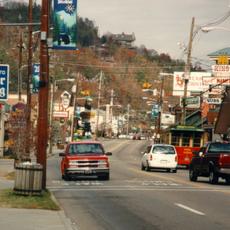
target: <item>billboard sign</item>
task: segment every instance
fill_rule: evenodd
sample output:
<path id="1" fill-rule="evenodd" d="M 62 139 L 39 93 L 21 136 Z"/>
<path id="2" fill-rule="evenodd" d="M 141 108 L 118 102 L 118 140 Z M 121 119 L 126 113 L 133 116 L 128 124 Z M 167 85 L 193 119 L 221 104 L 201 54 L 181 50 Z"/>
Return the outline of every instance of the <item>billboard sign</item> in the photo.
<path id="1" fill-rule="evenodd" d="M 205 87 L 203 81 L 204 77 L 206 79 L 211 79 L 211 73 L 207 72 L 191 72 L 190 75 L 187 87 L 187 91 L 188 97 L 191 93 L 192 92 L 200 92 L 206 90 L 204 89 Z M 184 94 L 184 72 L 174 72 L 173 83 L 173 95 L 176 96 L 183 96 Z M 208 85 L 207 84 L 206 89 L 208 89 Z"/>
<path id="2" fill-rule="evenodd" d="M 6 101 L 8 99 L 9 85 L 9 65 L 6 65 L 0 64 L 0 101 Z"/>
<path id="3" fill-rule="evenodd" d="M 77 48 L 76 44 L 77 42 L 77 22 L 76 24 L 77 18 L 77 0 L 54 0 L 54 20 L 53 41 L 53 48 L 55 49 L 76 50 Z"/>

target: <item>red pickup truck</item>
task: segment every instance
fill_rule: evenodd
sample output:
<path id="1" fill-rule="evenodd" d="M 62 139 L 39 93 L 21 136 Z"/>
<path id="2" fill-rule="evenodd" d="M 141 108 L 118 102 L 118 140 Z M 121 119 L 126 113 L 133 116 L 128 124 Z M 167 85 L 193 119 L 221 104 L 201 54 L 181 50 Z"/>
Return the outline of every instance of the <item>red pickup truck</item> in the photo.
<path id="1" fill-rule="evenodd" d="M 65 180 L 69 180 L 76 177 L 81 176 L 88 176 L 95 175 L 100 179 L 109 180 L 110 176 L 110 168 L 108 158 L 108 156 L 113 154 L 110 152 L 105 152 L 103 147 L 101 143 L 97 141 L 77 141 L 75 142 L 70 142 L 67 146 L 65 152 L 58 155 L 62 157 L 61 164 L 61 168 L 62 178 Z"/>
<path id="2" fill-rule="evenodd" d="M 225 179 L 227 184 L 230 184 L 230 143 L 222 142 L 211 142 L 209 143 L 208 143 L 197 152 L 195 152 L 189 167 L 189 177 L 191 181 L 196 181 L 199 176 L 208 177 L 209 177 L 209 182 L 213 184 L 217 184 L 220 177 L 224 179 Z"/>

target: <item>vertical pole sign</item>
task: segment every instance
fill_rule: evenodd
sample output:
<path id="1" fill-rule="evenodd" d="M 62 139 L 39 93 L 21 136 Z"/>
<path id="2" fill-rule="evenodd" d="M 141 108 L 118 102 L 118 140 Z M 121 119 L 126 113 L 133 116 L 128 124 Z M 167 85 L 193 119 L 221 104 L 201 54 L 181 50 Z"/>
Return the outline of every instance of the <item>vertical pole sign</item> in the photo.
<path id="1" fill-rule="evenodd" d="M 40 64 L 36 64 L 38 63 L 34 64 L 33 63 L 32 70 L 32 93 L 38 93 L 39 89 L 40 75 Z"/>
<path id="2" fill-rule="evenodd" d="M 1 101 L 5 101 L 8 99 L 9 83 L 9 65 L 4 65 L 0 64 L 0 103 Z M 3 119 L 4 114 L 4 110 L 5 109 L 1 108 L 0 113 L 0 156 L 2 157 L 4 154 L 4 118 Z"/>
<path id="3" fill-rule="evenodd" d="M 9 65 L 4 65 L 0 64 L 0 101 L 6 101 L 8 99 L 9 83 Z"/>
<path id="4" fill-rule="evenodd" d="M 56 49 L 76 50 L 77 48 L 76 44 L 77 36 L 77 22 L 76 24 L 77 18 L 77 0 L 54 0 L 54 20 L 53 41 L 53 48 Z"/>

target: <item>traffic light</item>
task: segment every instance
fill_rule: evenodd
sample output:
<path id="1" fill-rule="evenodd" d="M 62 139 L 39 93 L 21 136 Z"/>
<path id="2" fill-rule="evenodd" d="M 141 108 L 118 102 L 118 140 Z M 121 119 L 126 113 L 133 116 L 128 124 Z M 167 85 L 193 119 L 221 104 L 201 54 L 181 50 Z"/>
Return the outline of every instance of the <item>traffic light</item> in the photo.
<path id="1" fill-rule="evenodd" d="M 86 110 L 91 110 L 92 104 L 92 98 L 88 97 L 87 97 L 85 101 L 85 105 L 84 106 Z"/>

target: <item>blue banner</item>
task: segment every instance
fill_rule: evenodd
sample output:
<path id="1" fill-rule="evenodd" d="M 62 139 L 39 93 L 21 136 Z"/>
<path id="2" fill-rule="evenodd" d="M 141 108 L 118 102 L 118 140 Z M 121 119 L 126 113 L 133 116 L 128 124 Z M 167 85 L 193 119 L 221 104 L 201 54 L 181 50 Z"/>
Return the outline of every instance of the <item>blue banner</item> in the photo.
<path id="1" fill-rule="evenodd" d="M 77 43 L 77 0 L 54 0 L 54 20 L 53 41 L 53 48 L 55 49 L 59 49 L 76 50 L 77 48 L 76 41 Z"/>
<path id="2" fill-rule="evenodd" d="M 4 101 L 8 99 L 9 85 L 9 65 L 6 65 L 0 64 L 0 101 Z"/>
<path id="3" fill-rule="evenodd" d="M 32 69 L 32 93 L 38 93 L 39 89 L 40 75 L 40 64 L 33 64 Z"/>

